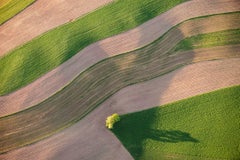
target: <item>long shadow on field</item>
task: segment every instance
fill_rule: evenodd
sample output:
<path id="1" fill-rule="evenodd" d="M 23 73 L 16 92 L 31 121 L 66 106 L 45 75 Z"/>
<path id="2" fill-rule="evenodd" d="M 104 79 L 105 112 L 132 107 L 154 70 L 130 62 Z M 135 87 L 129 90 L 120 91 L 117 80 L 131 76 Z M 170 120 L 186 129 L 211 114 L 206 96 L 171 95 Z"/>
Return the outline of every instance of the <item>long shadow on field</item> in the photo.
<path id="1" fill-rule="evenodd" d="M 55 73 L 50 76 L 39 82 L 42 86 L 43 87 L 39 88 L 39 84 L 35 85 L 31 91 L 29 91 L 27 96 L 25 96 L 25 100 L 22 100 L 19 106 L 33 106 L 32 102 L 37 96 L 39 100 L 35 102 L 42 102 L 43 99 L 47 99 L 58 91 L 63 87 L 65 87 L 69 82 L 73 80 L 73 75 L 77 76 L 80 72 L 81 70 L 83 73 L 84 69 L 82 68 L 88 68 L 86 67 L 90 65 L 88 63 L 92 64 L 96 61 L 94 58 L 90 57 L 85 54 L 83 55 L 79 53 L 67 61 L 68 57 L 68 56 L 60 58 L 62 62 L 65 62 L 60 66 L 58 66 Z M 77 52 L 77 46 L 80 44 L 76 43 L 75 44 L 70 41 L 66 41 L 66 46 L 71 49 L 69 53 L 70 56 L 73 52 Z M 97 53 L 96 57 L 107 58 L 108 56 L 101 48 L 100 46 L 95 46 L 93 49 L 98 50 L 98 55 Z M 83 41 L 86 42 L 87 44 L 87 42 L 92 40 L 94 36 L 92 35 Z M 79 59 L 83 60 L 81 61 L 83 62 L 79 62 Z"/>
<path id="2" fill-rule="evenodd" d="M 113 132 L 119 139 L 135 159 L 141 159 L 142 156 L 148 154 L 146 150 L 142 148 L 142 147 L 146 141 L 157 141 L 158 144 L 159 142 L 159 148 L 157 148 L 156 152 L 159 152 L 159 155 L 162 156 L 161 153 L 162 152 L 161 147 L 162 147 L 167 143 L 175 143 L 172 145 L 179 145 L 176 143 L 199 143 L 199 140 L 194 137 L 192 137 L 190 133 L 179 130 L 179 127 L 175 126 L 176 130 L 174 130 L 174 126 L 168 126 L 172 129 L 160 128 L 157 129 L 153 126 L 157 124 L 155 123 L 160 123 L 161 125 L 161 121 L 156 121 L 156 119 L 160 119 L 154 116 L 158 114 L 156 114 L 156 110 L 150 110 L 146 111 L 143 111 L 131 114 L 132 113 L 121 116 L 121 121 L 115 124 L 115 126 L 113 130 L 112 129 Z M 152 157 L 155 158 L 157 157 Z"/>
<path id="3" fill-rule="evenodd" d="M 25 111 L 6 117 L 0 119 L 0 133 L 5 136 L 0 137 L 0 152 L 6 152 L 37 141 L 54 134 L 59 131 L 74 124 L 85 116 L 91 111 L 102 104 L 101 108 L 107 112 L 111 111 L 121 113 L 141 110 L 150 107 L 162 104 L 161 98 L 170 85 L 176 74 L 169 75 L 166 80 L 161 81 L 150 89 L 156 91 L 153 99 L 149 100 L 151 97 L 146 94 L 138 97 L 133 101 L 136 103 L 128 103 L 119 106 L 117 102 L 122 102 L 124 98 L 131 99 L 131 94 L 129 95 L 130 90 L 126 94 L 115 99 L 111 97 L 120 90 L 130 85 L 153 79 L 169 72 L 184 65 L 191 63 L 194 58 L 194 54 L 189 54 L 184 56 L 174 55 L 176 56 L 169 55 L 168 51 L 177 43 L 186 36 L 177 27 L 170 33 L 165 35 L 165 39 L 161 39 L 146 47 L 123 55 L 113 57 L 100 62 L 84 71 L 66 87 L 45 101 Z M 134 121 L 134 125 L 122 125 L 125 126 L 135 126 L 140 124 L 139 129 L 131 128 L 124 133 L 129 140 L 128 144 L 136 144 L 137 148 L 128 148 L 132 155 L 136 153 L 141 154 L 142 150 L 141 146 L 145 138 L 157 139 L 162 142 L 173 141 L 176 143 L 181 141 L 186 142 L 197 142 L 197 140 L 189 135 L 192 133 L 186 133 L 178 130 L 176 126 L 172 127 L 171 131 L 162 129 L 158 130 L 152 130 L 151 125 L 154 121 L 154 113 L 149 116 L 145 115 Z M 69 143 L 65 142 L 65 146 L 59 146 L 64 153 L 57 152 L 56 155 L 60 154 L 65 155 L 65 160 L 70 153 L 63 148 L 72 149 L 70 144 L 81 145 L 81 139 L 87 138 L 79 134 L 78 141 L 75 139 Z M 103 152 L 108 150 L 111 146 L 103 145 L 102 148 L 96 148 L 91 144 L 90 148 L 96 151 L 103 149 Z M 92 117 L 93 122 L 98 118 L 104 123 L 106 117 L 101 117 L 104 115 L 99 113 L 98 117 Z M 80 151 L 73 154 L 79 154 L 78 159 L 88 155 L 84 155 Z M 107 99 L 111 100 L 115 103 L 103 104 Z M 142 32 L 142 40 L 149 34 Z M 95 132 L 91 133 L 99 137 L 97 127 Z M 186 86 L 190 88 L 194 85 L 194 81 Z M 97 143 L 94 138 L 88 143 Z M 146 136 L 143 130 L 150 132 Z M 131 149 L 137 149 L 137 152 L 131 152 Z M 123 120 L 119 124 L 128 122 Z M 54 146 L 58 146 L 58 142 L 56 141 Z M 136 138 L 137 132 L 139 136 Z M 59 158 L 64 160 L 64 157 Z M 163 21 L 162 23 L 168 23 Z M 13 125 L 8 125 L 10 123 Z M 118 128 L 116 124 L 116 129 Z"/>
<path id="4" fill-rule="evenodd" d="M 189 94 L 185 91 L 191 92 L 191 88 L 192 88 L 199 83 L 194 80 L 190 80 L 195 77 L 191 77 L 187 84 L 183 81 L 187 80 L 182 76 L 183 80 L 175 81 L 176 75 L 180 76 L 182 69 L 178 69 L 174 74 L 169 74 L 158 80 L 150 80 L 152 84 L 141 84 L 136 87 L 132 87 L 128 89 L 128 92 L 123 91 L 118 95 L 123 95 L 120 99 L 112 98 L 110 99 L 115 103 L 109 106 L 114 108 L 121 107 L 123 108 L 118 109 L 119 113 L 126 113 L 138 111 L 163 104 L 172 99 L 179 99 L 179 97 L 184 97 Z M 121 121 L 117 123 L 113 131 L 114 133 L 128 150 L 135 159 L 139 159 L 145 152 L 142 147 L 146 139 L 150 139 L 164 143 L 177 143 L 179 142 L 196 143 L 200 142 L 196 137 L 192 137 L 191 134 L 180 130 L 176 125 L 171 130 L 159 129 L 152 129 L 151 127 L 155 120 L 155 114 L 151 113 L 150 115 L 145 115 L 137 116 L 137 114 L 130 116 L 135 116 L 133 121 L 129 120 L 127 116 L 123 116 Z M 194 51 L 189 54 L 175 55 L 168 53 L 173 47 L 185 37 L 188 36 L 179 28 L 175 27 L 170 33 L 165 34 L 165 39 L 161 40 L 158 40 L 152 44 L 137 51 L 133 51 L 132 54 L 136 54 L 135 60 L 139 61 L 143 56 L 146 62 L 138 66 L 138 70 L 142 69 L 142 74 L 149 78 L 152 73 L 155 73 L 155 77 L 164 74 L 188 64 L 194 63 L 197 55 L 202 61 L 202 55 L 195 54 Z M 201 32 L 211 27 L 211 25 L 204 24 L 201 26 L 192 23 L 191 27 L 187 29 L 188 33 L 192 33 Z M 172 91 L 172 97 L 165 97 L 165 92 L 168 92 L 169 88 L 174 83 L 183 84 L 178 90 Z M 144 41 L 145 35 L 149 34 L 142 32 L 142 38 Z M 226 23 L 231 23 L 231 19 L 226 18 Z M 139 89 L 146 87 L 148 90 Z M 228 52 L 231 53 L 232 49 L 231 47 Z M 201 77 L 204 78 L 209 79 L 209 77 Z M 121 100 L 126 102 L 122 103 L 121 104 Z M 148 64 L 148 60 L 152 62 Z M 188 89 L 184 89 L 184 85 Z M 183 88 L 183 93 L 180 89 Z M 133 79 L 138 77 L 136 75 Z M 163 98 L 165 101 L 161 102 Z M 236 51 L 232 50 L 235 54 Z M 186 27 L 184 29 L 186 33 Z M 152 67 L 157 66 L 159 67 Z"/>
<path id="5" fill-rule="evenodd" d="M 150 139 L 156 140 L 156 141 L 172 143 L 183 142 L 199 142 L 198 140 L 192 137 L 191 136 L 189 133 L 180 131 L 178 130 L 162 130 L 150 129 L 147 133 Z"/>

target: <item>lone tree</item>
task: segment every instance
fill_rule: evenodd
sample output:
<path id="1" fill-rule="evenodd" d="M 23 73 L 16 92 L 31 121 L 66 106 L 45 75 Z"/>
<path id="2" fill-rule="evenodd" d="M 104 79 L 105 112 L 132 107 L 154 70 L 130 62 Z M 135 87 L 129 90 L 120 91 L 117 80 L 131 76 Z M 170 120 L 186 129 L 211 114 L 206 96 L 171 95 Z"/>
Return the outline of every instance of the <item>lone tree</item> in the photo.
<path id="1" fill-rule="evenodd" d="M 120 116 L 116 113 L 112 114 L 112 115 L 107 117 L 106 122 L 106 127 L 109 129 L 113 129 L 113 125 L 117 122 L 120 121 Z"/>

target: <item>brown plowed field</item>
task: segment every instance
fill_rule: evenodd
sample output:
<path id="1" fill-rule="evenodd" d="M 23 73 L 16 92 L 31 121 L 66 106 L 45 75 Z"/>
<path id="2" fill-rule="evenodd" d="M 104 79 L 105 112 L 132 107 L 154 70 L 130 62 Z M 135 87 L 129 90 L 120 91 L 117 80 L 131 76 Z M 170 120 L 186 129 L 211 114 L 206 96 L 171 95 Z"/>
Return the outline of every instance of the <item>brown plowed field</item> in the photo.
<path id="1" fill-rule="evenodd" d="M 27 8 L 23 13 L 18 15 L 8 22 L 0 27 L 0 56 L 5 54 L 8 51 L 28 41 L 46 31 L 67 22 L 71 19 L 73 19 L 109 2 L 113 0 L 91 0 L 90 4 L 88 0 L 81 0 L 81 2 L 74 0 L 63 1 L 53 0 L 50 2 L 46 0 L 38 0 L 35 4 Z M 159 16 L 134 29 L 119 35 L 112 37 L 100 42 L 97 46 L 103 47 L 108 54 L 113 54 L 126 52 L 146 45 L 156 39 L 170 28 L 183 21 L 190 18 L 214 14 L 238 11 L 240 10 L 240 0 L 194 0 L 179 5 Z M 40 23 L 42 27 L 38 27 Z"/>
<path id="2" fill-rule="evenodd" d="M 0 97 L 0 116 L 11 114 L 22 110 L 37 104 L 52 95 L 70 82 L 75 77 L 81 72 L 95 63 L 105 58 L 119 54 L 123 52 L 117 52 L 114 54 L 110 53 L 114 50 L 109 50 L 109 46 L 105 45 L 101 46 L 101 43 L 108 44 L 103 40 L 88 47 L 68 61 L 45 75 L 34 82 L 19 90 L 8 95 Z M 205 33 L 222 30 L 240 28 L 240 19 L 239 12 L 235 14 L 228 14 L 212 16 L 211 17 L 192 20 L 185 22 L 171 31 L 171 32 L 166 35 L 170 37 L 174 36 L 174 38 L 170 39 L 169 38 L 162 42 L 165 46 L 160 49 L 165 51 L 165 47 L 170 48 L 174 46 L 177 42 L 186 37 L 194 35 L 201 33 Z M 167 28 L 161 27 L 166 24 L 158 24 L 157 22 L 151 25 L 155 26 L 158 30 L 160 27 L 161 36 Z M 115 41 L 116 45 L 120 41 Z M 123 46 L 118 46 L 118 48 L 125 47 Z M 159 28 L 156 27 L 159 25 Z M 109 39 L 106 40 L 109 41 Z"/>
<path id="3" fill-rule="evenodd" d="M 67 159 L 76 160 L 80 159 L 83 160 L 95 159 L 102 160 L 112 160 L 113 156 L 115 160 L 132 160 L 131 156 L 112 133 L 104 127 L 105 118 L 109 115 L 116 112 L 122 114 L 149 108 L 154 106 L 161 105 L 181 99 L 233 85 L 240 84 L 240 71 L 239 58 L 230 59 L 211 61 L 205 61 L 189 65 L 162 76 L 143 83 L 141 83 L 124 88 L 118 92 L 102 104 L 83 119 L 74 125 L 65 130 L 46 139 L 31 145 L 20 148 L 2 155 L 0 155 L 0 159 L 6 160 L 11 159 L 19 159 L 26 160 L 33 159 L 44 160 L 48 159 L 55 160 L 63 160 Z M 210 54 L 223 49 L 223 47 L 217 47 L 219 48 L 207 49 L 199 49 L 191 53 L 193 54 L 197 52 Z"/>
<path id="4" fill-rule="evenodd" d="M 7 53 L 10 50 L 24 43 L 45 32 L 62 24 L 66 23 L 87 13 L 93 11 L 98 8 L 108 3 L 114 1 L 112 0 L 64 0 L 37 0 L 36 2 L 8 21 L 2 25 L 0 25 L 0 57 Z"/>
<path id="5" fill-rule="evenodd" d="M 0 152 L 2 153 L 35 142 L 51 135 L 75 123 L 82 118 L 115 93 L 121 89 L 129 85 L 149 80 L 169 72 L 184 65 L 194 62 L 197 56 L 197 61 L 214 59 L 223 58 L 240 57 L 239 51 L 240 47 L 239 45 L 225 47 L 227 52 L 225 55 L 219 49 L 218 52 L 209 54 L 204 54 L 196 52 L 188 52 L 169 55 L 168 51 L 172 45 L 166 45 L 167 39 L 174 39 L 171 44 L 177 42 L 176 40 L 179 35 L 175 34 L 171 37 L 166 34 L 166 37 L 142 49 L 109 59 L 97 64 L 81 74 L 75 80 L 62 90 L 43 102 L 27 110 L 5 117 L 0 118 Z"/>

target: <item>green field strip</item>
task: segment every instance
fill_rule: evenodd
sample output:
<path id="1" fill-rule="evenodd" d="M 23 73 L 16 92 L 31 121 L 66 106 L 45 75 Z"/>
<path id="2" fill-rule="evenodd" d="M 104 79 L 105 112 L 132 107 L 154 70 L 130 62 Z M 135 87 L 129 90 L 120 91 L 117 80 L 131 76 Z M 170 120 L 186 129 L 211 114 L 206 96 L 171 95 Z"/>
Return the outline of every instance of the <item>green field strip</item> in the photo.
<path id="1" fill-rule="evenodd" d="M 181 53 L 182 58 L 178 59 L 178 54 L 170 55 L 168 51 L 180 41 L 179 36 L 180 32 L 175 27 L 159 39 L 151 44 L 138 50 L 123 54 L 100 61 L 82 73 L 68 85 L 51 97 L 39 104 L 30 108 L 14 114 L 0 118 L 0 134 L 2 135 L 0 138 L 0 154 L 22 146 L 35 142 L 51 135 L 77 122 L 86 115 L 119 90 L 127 86 L 152 79 L 162 75 L 183 66 L 191 63 L 195 55 L 185 55 Z M 229 53 L 228 57 L 240 57 L 235 53 Z M 210 60 L 215 58 L 212 54 L 210 59 L 206 56 L 202 60 Z M 230 36 L 228 40 L 232 39 Z"/>
<path id="2" fill-rule="evenodd" d="M 183 51 L 195 49 L 200 48 L 206 48 L 216 46 L 222 46 L 227 45 L 240 44 L 240 29 L 234 29 L 231 31 L 222 31 L 211 33 L 198 35 L 187 38 L 178 43 L 172 50 L 174 52 L 179 51 Z M 231 38 L 231 40 L 227 40 L 230 36 Z"/>
<path id="3" fill-rule="evenodd" d="M 133 28 L 147 21 L 181 3 L 187 0 L 170 0 L 172 1 L 164 0 L 120 0 L 109 4 L 73 22 L 63 25 L 48 32 L 15 49 L 0 59 L 0 95 L 4 95 L 20 88 L 30 83 L 49 71 L 63 63 L 88 45 L 105 38 L 115 35 Z"/>
<path id="4" fill-rule="evenodd" d="M 20 12 L 30 5 L 36 1 L 37 0 L 5 0 L 1 3 L 0 4 L 0 25 L 7 21 L 8 20 L 13 17 Z"/>
<path id="5" fill-rule="evenodd" d="M 149 159 L 157 159 L 161 156 L 164 160 L 165 155 L 186 156 L 182 159 L 220 159 L 237 160 L 240 156 L 240 123 L 240 108 L 239 104 L 240 100 L 240 86 L 236 86 L 227 88 L 182 100 L 169 104 L 138 112 L 122 115 L 120 122 L 116 123 L 113 131 L 115 134 L 136 160 Z"/>

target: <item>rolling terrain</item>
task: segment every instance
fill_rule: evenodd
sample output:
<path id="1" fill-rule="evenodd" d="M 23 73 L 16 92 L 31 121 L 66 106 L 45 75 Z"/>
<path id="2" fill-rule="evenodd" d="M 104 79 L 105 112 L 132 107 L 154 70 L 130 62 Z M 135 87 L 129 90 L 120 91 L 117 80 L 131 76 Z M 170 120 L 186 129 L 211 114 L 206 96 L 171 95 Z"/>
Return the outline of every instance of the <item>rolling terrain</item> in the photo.
<path id="1" fill-rule="evenodd" d="M 0 159 L 37 159 L 41 160 L 50 159 L 62 160 L 69 159 L 100 159 L 104 160 L 119 159 L 131 160 L 136 159 L 155 159 L 160 157 L 167 159 L 235 159 L 239 158 L 238 113 L 240 74 L 240 3 L 236 0 L 195 0 L 191 1 L 181 0 L 168 1 L 164 0 L 119 0 L 115 1 L 109 0 L 98 2 L 84 0 L 77 3 L 76 0 L 43 2 L 46 0 L 38 0 L 15 16 L 0 26 L 0 62 Z M 122 120 L 116 124 L 113 133 L 105 127 L 105 118 L 113 113 L 120 113 Z M 3 1 L 0 8 L 7 6 L 11 2 Z M 24 29 L 29 26 L 29 31 Z"/>
<path id="2" fill-rule="evenodd" d="M 121 121 L 117 123 L 113 131 L 119 138 L 135 159 L 149 159 L 159 157 L 163 159 L 172 159 L 171 156 L 176 157 L 173 159 L 204 159 L 208 158 L 213 159 L 237 159 L 240 157 L 239 146 L 240 135 L 239 137 L 240 128 L 236 128 L 239 124 L 240 119 L 239 114 L 240 86 L 228 88 L 197 96 L 159 107 L 154 108 L 143 111 L 121 116 Z"/>
<path id="3" fill-rule="evenodd" d="M 13 113 L 25 109 L 38 103 L 42 101 L 52 95 L 73 80 L 76 76 L 87 68 L 100 61 L 105 58 L 117 55 L 118 54 L 112 54 L 108 52 L 104 52 L 109 48 L 100 48 L 96 46 L 92 52 L 88 50 L 84 50 L 68 61 L 54 70 L 50 72 L 34 82 L 27 86 L 11 94 L 4 96 L 0 97 L 0 101 L 2 105 L 0 111 L 1 116 Z M 197 34 L 230 29 L 235 29 L 240 27 L 239 20 L 240 22 L 240 17 L 238 12 L 234 13 L 224 14 L 210 16 L 206 18 L 198 18 L 184 22 L 180 24 L 176 27 L 171 30 L 172 35 L 180 40 L 185 37 L 192 36 Z M 236 33 L 235 37 L 238 39 L 239 37 Z M 227 42 L 231 42 L 232 41 L 224 40 Z M 227 37 L 232 35 L 228 35 Z"/>
<path id="4" fill-rule="evenodd" d="M 2 81 L 0 88 L 0 94 L 3 95 L 20 88 L 35 80 L 44 74 L 67 60 L 74 55 L 80 50 L 92 43 L 131 28 L 130 24 L 134 23 L 136 25 L 144 22 L 151 18 L 143 19 L 136 24 L 134 20 L 125 28 L 112 28 L 112 24 L 110 22 L 105 25 L 95 29 L 91 29 L 99 25 L 97 22 L 101 23 L 104 22 L 100 19 L 91 25 L 92 19 L 97 19 L 100 11 L 109 11 L 102 7 L 102 9 L 78 20 L 57 28 L 33 40 L 14 50 L 6 56 L 0 59 L 0 74 L 2 74 L 0 81 Z M 147 30 L 142 30 L 142 35 L 147 35 L 151 37 L 151 42 L 159 37 L 157 33 L 158 27 L 157 23 L 169 24 L 169 29 L 174 19 L 174 22 L 185 17 L 192 18 L 199 14 L 201 16 L 209 14 L 207 11 L 208 6 L 211 14 L 239 11 L 239 1 L 228 1 L 220 0 L 217 1 L 211 1 L 211 3 L 203 1 L 192 1 L 184 3 L 174 8 L 175 9 L 174 14 L 178 13 L 177 11 L 189 8 L 193 10 L 192 14 L 179 14 L 179 19 L 176 19 L 175 15 L 173 19 L 166 17 L 167 21 L 158 21 L 155 26 L 150 23 L 159 20 L 155 17 L 151 22 L 143 24 Z M 163 12 L 177 4 L 171 1 L 170 5 L 166 8 L 159 8 L 159 14 Z M 81 25 L 90 23 L 90 28 L 81 27 Z M 93 33 L 96 37 L 91 38 Z M 125 33 L 132 37 L 134 37 L 133 35 Z M 148 37 L 141 38 L 148 40 Z M 115 49 L 120 47 L 114 47 L 113 53 Z M 120 3 L 116 6 L 121 7 Z M 153 26 L 157 27 L 155 31 L 154 29 Z M 137 44 L 140 42 L 135 42 L 133 43 Z M 13 62 L 23 62 L 21 63 L 15 63 Z M 111 7 L 109 4 L 111 10 L 114 10 Z M 155 32 L 146 32 L 148 31 L 153 31 Z M 164 0 L 163 3 L 167 3 Z M 149 9 L 151 11 L 151 5 Z M 68 33 L 65 33 L 67 29 Z M 126 53 L 126 50 L 122 51 Z M 140 15 L 143 14 L 141 11 Z"/>
<path id="5" fill-rule="evenodd" d="M 53 0 L 50 1 L 46 0 L 37 0 L 33 4 L 11 19 L 4 24 L 0 25 L 0 33 L 1 37 L 0 42 L 0 57 L 7 54 L 10 51 L 16 47 L 25 43 L 40 35 L 45 32 L 61 25 L 67 23 L 76 19 L 77 18 L 87 14 L 113 1 L 111 0 L 100 0 L 102 1 L 95 0 L 91 0 L 91 3 L 87 0 L 80 0 L 82 1 L 72 0 L 65 1 Z M 11 0 L 14 4 L 16 2 L 20 2 L 26 3 L 26 0 Z M 3 11 L 2 17 L 3 15 L 8 13 Z M 34 1 L 32 0 L 27 0 L 28 1 Z"/>
<path id="6" fill-rule="evenodd" d="M 122 159 L 131 160 L 133 159 L 127 151 L 122 147 L 120 142 L 116 140 L 115 136 L 105 128 L 105 118 L 112 113 L 126 114 L 130 112 L 135 112 L 150 108 L 154 106 L 163 105 L 175 101 L 229 86 L 239 84 L 239 77 L 240 73 L 239 58 L 235 59 L 230 59 L 210 61 L 206 61 L 189 65 L 149 81 L 129 86 L 121 90 L 107 100 L 83 119 L 74 125 L 50 137 L 36 143 L 0 155 L 0 158 L 5 160 L 20 157 L 24 160 L 32 159 L 36 157 L 41 160 L 48 159 L 58 159 L 63 160 L 67 158 L 74 159 L 98 159 L 111 160 L 113 154 L 115 159 Z"/>
<path id="7" fill-rule="evenodd" d="M 223 54 L 220 52 L 209 54 L 194 52 L 185 52 L 176 54 L 172 53 L 171 56 L 167 51 L 171 49 L 171 45 L 177 44 L 180 40 L 173 38 L 174 40 L 169 47 L 166 45 L 167 39 L 172 36 L 169 36 L 170 32 L 154 43 L 140 50 L 114 57 L 96 64 L 81 74 L 73 81 L 59 92 L 41 103 L 26 110 L 4 117 L 0 117 L 0 132 L 2 136 L 0 138 L 1 152 L 5 152 L 14 148 L 34 142 L 51 135 L 60 130 L 72 125 L 82 118 L 104 101 L 119 90 L 129 85 L 141 82 L 146 81 L 174 70 L 179 67 L 191 63 L 198 62 L 204 60 L 209 60 L 223 58 L 239 57 L 239 46 L 231 46 L 226 50 L 231 50 L 231 52 L 227 54 Z M 175 32 L 173 35 L 178 36 Z M 8 125 L 10 122 L 11 126 Z"/>

